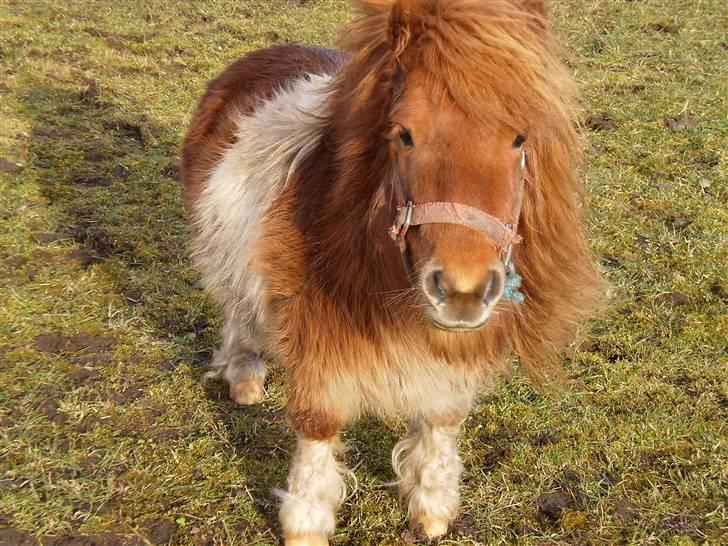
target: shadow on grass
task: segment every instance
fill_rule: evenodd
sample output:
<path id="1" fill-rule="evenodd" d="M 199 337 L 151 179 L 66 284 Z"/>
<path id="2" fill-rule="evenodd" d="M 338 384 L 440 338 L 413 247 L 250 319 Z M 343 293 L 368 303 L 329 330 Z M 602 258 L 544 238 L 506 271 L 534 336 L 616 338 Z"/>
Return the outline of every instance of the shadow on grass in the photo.
<path id="1" fill-rule="evenodd" d="M 114 290 L 133 306 L 160 340 L 173 341 L 174 363 L 193 362 L 196 378 L 201 380 L 217 339 L 216 311 L 199 288 L 198 278 L 186 256 L 187 230 L 177 163 L 179 133 L 135 112 L 138 108 L 120 108 L 113 97 L 105 97 L 92 82 L 84 92 L 48 85 L 30 87 L 24 97 L 25 113 L 32 121 L 29 156 L 37 171 L 43 195 L 56 214 L 57 224 L 51 240 L 70 239 L 83 249 L 75 254 L 83 267 L 100 267 Z M 294 435 L 286 425 L 283 412 L 267 404 L 242 409 L 230 402 L 223 384 L 211 383 L 205 386 L 207 398 L 214 403 L 218 417 L 231 433 L 235 450 L 252 467 L 261 468 L 251 475 L 250 490 L 257 510 L 271 529 L 278 530 L 277 503 L 270 492 L 284 483 L 289 454 L 294 448 Z M 403 431 L 396 432 L 378 420 L 365 419 L 344 435 L 350 447 L 348 464 L 356 469 L 357 478 L 384 484 L 394 479 L 390 463 L 391 450 Z M 341 523 L 349 519 L 344 508 Z M 281 381 L 274 369 L 273 381 Z"/>
<path id="2" fill-rule="evenodd" d="M 58 213 L 58 236 L 75 240 L 88 254 L 83 265 L 101 262 L 104 273 L 111 278 L 115 288 L 129 304 L 137 306 L 162 338 L 177 337 L 196 342 L 188 344 L 194 353 L 204 351 L 214 340 L 207 332 L 208 321 L 204 316 L 212 310 L 202 296 L 185 255 L 187 231 L 179 190 L 177 159 L 178 135 L 145 116 L 122 112 L 109 100 L 104 100 L 95 87 L 79 92 L 41 85 L 29 90 L 25 98 L 27 113 L 34 121 L 30 143 L 33 163 L 39 170 L 43 194 Z"/>
<path id="3" fill-rule="evenodd" d="M 185 361 L 193 363 L 195 378 L 201 381 L 217 338 L 216 311 L 200 290 L 197 276 L 186 255 L 187 228 L 181 196 L 177 158 L 180 134 L 136 112 L 138 108 L 119 108 L 112 97 L 104 97 L 94 85 L 80 92 L 47 85 L 38 85 L 28 89 L 24 97 L 25 113 L 32 122 L 29 157 L 37 171 L 42 193 L 55 213 L 55 233 L 48 236 L 48 240 L 71 240 L 83 249 L 73 254 L 82 267 L 99 267 L 112 287 L 141 316 L 157 338 L 171 343 L 175 354 L 170 369 Z M 256 408 L 237 408 L 228 398 L 221 385 L 210 383 L 205 386 L 206 397 L 213 402 L 218 419 L 230 430 L 235 449 L 245 465 L 263 467 L 250 475 L 250 489 L 255 499 L 255 507 L 270 528 L 277 529 L 278 525 L 271 490 L 284 480 L 287 456 L 270 457 L 271 441 L 293 444 L 293 435 L 287 428 L 282 413 L 264 406 Z"/>

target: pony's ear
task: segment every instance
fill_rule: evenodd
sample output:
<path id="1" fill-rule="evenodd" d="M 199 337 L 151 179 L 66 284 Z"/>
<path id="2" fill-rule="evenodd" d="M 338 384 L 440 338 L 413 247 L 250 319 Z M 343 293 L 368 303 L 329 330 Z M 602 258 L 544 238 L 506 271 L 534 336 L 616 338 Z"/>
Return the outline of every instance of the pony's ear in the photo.
<path id="1" fill-rule="evenodd" d="M 420 0 L 396 0 L 392 6 L 390 14 L 389 25 L 389 45 L 396 61 L 398 61 L 408 46 L 416 40 L 423 30 L 423 18 L 428 9 L 428 4 Z"/>

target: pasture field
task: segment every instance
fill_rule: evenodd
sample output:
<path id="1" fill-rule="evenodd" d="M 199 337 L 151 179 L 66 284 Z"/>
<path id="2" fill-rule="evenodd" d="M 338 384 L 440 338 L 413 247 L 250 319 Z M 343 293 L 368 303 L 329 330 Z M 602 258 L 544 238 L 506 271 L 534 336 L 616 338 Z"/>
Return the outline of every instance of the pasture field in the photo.
<path id="1" fill-rule="evenodd" d="M 107 544 L 276 545 L 279 532 L 272 489 L 283 485 L 294 438 L 284 422 L 281 372 L 273 367 L 265 403 L 251 408 L 235 407 L 219 384 L 201 381 L 220 326 L 220 318 L 202 293 L 186 252 L 188 239 L 178 179 L 177 148 L 204 84 L 243 52 L 277 43 L 331 44 L 351 11 L 343 0 L 79 1 L 0 2 L 0 288 L 0 544 Z M 502 391 L 484 396 L 466 424 L 460 443 L 465 466 L 461 515 L 442 544 L 716 544 L 728 542 L 728 321 L 728 188 L 725 149 L 728 132 L 728 15 L 724 0 L 552 0 L 555 29 L 571 51 L 568 60 L 583 91 L 586 159 L 582 172 L 590 198 L 589 239 L 613 288 L 609 308 L 584 328 L 577 343 L 562 356 L 571 384 L 554 395 L 542 395 L 517 374 L 504 380 Z M 333 545 L 398 545 L 415 543 L 393 489 L 389 454 L 405 423 L 364 420 L 344 434 L 359 485 L 343 505 Z"/>

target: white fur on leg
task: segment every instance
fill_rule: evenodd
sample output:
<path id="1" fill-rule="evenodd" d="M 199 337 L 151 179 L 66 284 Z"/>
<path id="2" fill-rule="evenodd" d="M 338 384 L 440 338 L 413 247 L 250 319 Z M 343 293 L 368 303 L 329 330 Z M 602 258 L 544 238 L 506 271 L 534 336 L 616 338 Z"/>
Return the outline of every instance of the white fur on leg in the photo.
<path id="1" fill-rule="evenodd" d="M 222 334 L 222 342 L 220 348 L 214 352 L 211 364 L 212 370 L 206 374 L 206 378 L 222 379 L 230 385 L 230 397 L 238 404 L 251 404 L 261 401 L 264 396 L 264 382 L 267 370 L 265 364 L 257 353 L 259 344 L 255 338 L 253 325 L 229 317 L 224 324 Z"/>
<path id="2" fill-rule="evenodd" d="M 333 534 L 335 526 L 335 511 L 345 498 L 344 466 L 336 460 L 336 455 L 340 451 L 338 439 L 323 441 L 307 439 L 299 437 L 297 447 L 288 476 L 288 491 L 276 491 L 282 502 L 279 514 L 285 537 L 329 536 Z"/>
<path id="3" fill-rule="evenodd" d="M 458 430 L 457 426 L 437 427 L 424 422 L 411 424 L 406 436 L 396 445 L 392 455 L 392 463 L 399 480 L 400 495 L 407 504 L 408 514 L 413 524 L 423 523 L 426 532 L 430 537 L 442 535 L 446 532 L 448 522 L 455 518 L 459 505 L 459 480 L 463 466 L 457 451 L 456 441 Z"/>

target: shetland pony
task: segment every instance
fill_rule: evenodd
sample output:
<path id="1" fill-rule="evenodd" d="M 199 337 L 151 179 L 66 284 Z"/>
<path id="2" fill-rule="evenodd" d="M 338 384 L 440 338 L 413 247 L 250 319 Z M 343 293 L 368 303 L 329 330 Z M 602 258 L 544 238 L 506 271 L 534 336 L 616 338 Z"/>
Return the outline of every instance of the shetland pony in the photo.
<path id="1" fill-rule="evenodd" d="M 289 419 L 298 441 L 279 512 L 286 545 L 326 545 L 335 527 L 335 513 L 344 496 L 344 467 L 339 458 L 339 431 L 365 413 L 405 415 L 411 425 L 391 457 L 412 527 L 421 527 L 428 537 L 444 536 L 458 509 L 461 463 L 456 446 L 457 433 L 479 389 L 490 384 L 512 354 L 538 384 L 558 375 L 558 351 L 573 339 L 576 324 L 592 311 L 601 290 L 601 282 L 582 231 L 581 186 L 574 172 L 580 145 L 574 126 L 574 87 L 551 33 L 542 0 L 358 0 L 359 17 L 345 32 L 342 52 L 298 46 L 275 47 L 246 54 L 210 84 L 193 118 L 182 148 L 183 179 L 194 238 L 193 255 L 205 288 L 225 313 L 221 347 L 214 353 L 211 374 L 228 382 L 231 398 L 242 405 L 262 400 L 266 370 L 261 354 L 280 363 L 287 373 Z"/>

